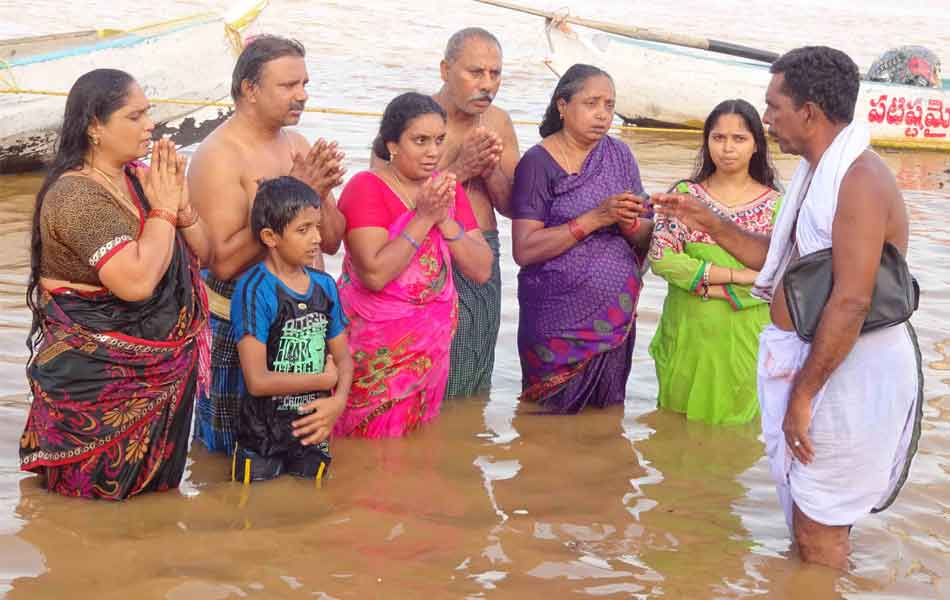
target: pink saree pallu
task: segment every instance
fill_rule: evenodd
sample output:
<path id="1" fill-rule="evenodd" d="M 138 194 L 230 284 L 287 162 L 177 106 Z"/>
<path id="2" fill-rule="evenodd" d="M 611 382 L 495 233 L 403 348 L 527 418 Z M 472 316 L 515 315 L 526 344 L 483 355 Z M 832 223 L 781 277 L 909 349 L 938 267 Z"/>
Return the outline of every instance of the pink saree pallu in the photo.
<path id="1" fill-rule="evenodd" d="M 355 367 L 354 378 L 346 408 L 334 427 L 334 435 L 376 438 L 402 436 L 436 417 L 439 412 L 447 383 L 450 361 L 450 347 L 457 325 L 457 296 L 452 277 L 451 260 L 447 244 L 434 227 L 421 242 L 420 247 L 405 270 L 378 292 L 369 291 L 359 280 L 349 254 L 345 257 L 339 284 L 341 301 L 349 323 L 347 330 Z M 406 211 L 388 229 L 390 239 L 397 238 L 415 213 Z"/>

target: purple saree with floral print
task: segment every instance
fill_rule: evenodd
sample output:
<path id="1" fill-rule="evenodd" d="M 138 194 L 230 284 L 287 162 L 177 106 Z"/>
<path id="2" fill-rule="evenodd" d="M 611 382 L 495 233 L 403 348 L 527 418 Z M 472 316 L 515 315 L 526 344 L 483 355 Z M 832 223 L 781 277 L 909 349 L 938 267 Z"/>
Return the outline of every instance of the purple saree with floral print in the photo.
<path id="1" fill-rule="evenodd" d="M 548 412 L 575 413 L 589 405 L 600 406 L 623 403 L 630 367 L 635 334 L 636 308 L 642 283 L 641 268 L 644 256 L 633 249 L 615 225 L 594 232 L 557 257 L 520 269 L 518 295 L 520 308 L 518 341 L 523 377 L 522 400 L 537 402 Z M 512 193 L 514 218 L 542 221 L 546 227 L 556 227 L 600 205 L 606 197 L 626 191 L 642 192 L 642 186 L 636 161 L 626 145 L 607 136 L 595 145 L 578 174 L 567 174 L 541 144 L 530 149 L 518 164 Z"/>

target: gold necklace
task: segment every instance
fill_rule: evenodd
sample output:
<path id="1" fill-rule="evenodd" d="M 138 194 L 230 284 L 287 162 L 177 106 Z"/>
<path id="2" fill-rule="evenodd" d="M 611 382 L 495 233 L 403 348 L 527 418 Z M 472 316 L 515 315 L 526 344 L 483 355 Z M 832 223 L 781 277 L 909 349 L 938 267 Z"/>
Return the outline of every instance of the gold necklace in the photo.
<path id="1" fill-rule="evenodd" d="M 564 162 L 564 167 L 568 175 L 577 173 L 573 169 L 573 164 L 568 159 L 566 151 L 566 145 L 563 139 L 563 129 L 558 140 L 558 149 L 561 155 L 561 158 Z"/>
<path id="2" fill-rule="evenodd" d="M 388 163 L 390 171 L 391 171 L 398 189 L 397 196 L 400 200 L 410 211 L 415 210 L 415 202 L 410 202 L 409 197 L 404 188 L 401 180 L 395 167 L 393 167 L 391 162 Z"/>
<path id="3" fill-rule="evenodd" d="M 134 215 L 139 215 L 139 210 L 135 205 L 129 196 L 122 192 L 121 188 L 115 183 L 111 176 L 96 167 L 90 163 L 87 163 L 90 169 L 104 179 L 110 188 L 110 193 L 116 197 L 116 198 L 123 207 Z"/>
<path id="4" fill-rule="evenodd" d="M 126 194 L 123 193 L 119 187 L 114 181 L 112 177 L 100 169 L 89 163 L 89 168 L 94 172 L 104 179 L 118 199 L 122 200 L 126 200 Z"/>

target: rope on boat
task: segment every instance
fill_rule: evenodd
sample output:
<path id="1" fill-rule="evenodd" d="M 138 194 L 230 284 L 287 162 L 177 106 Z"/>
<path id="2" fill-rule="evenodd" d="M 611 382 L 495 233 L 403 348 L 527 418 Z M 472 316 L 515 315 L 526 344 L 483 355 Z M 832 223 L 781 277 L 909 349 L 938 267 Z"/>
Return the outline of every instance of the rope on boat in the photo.
<path id="1" fill-rule="evenodd" d="M 170 104 L 201 107 L 216 107 L 234 109 L 234 102 L 193 100 L 174 98 L 148 98 L 152 104 Z M 305 107 L 304 112 L 311 113 L 378 118 L 383 115 L 379 112 L 365 111 L 328 107 Z M 621 131 L 655 132 L 668 133 L 701 134 L 702 130 L 696 129 L 652 127 L 644 127 L 632 125 L 613 125 L 611 129 Z M 9 89 L 0 89 L 0 94 L 15 94 L 65 97 L 69 94 L 65 92 L 10 87 Z M 540 121 L 528 120 L 511 120 L 514 125 L 536 126 L 540 125 Z"/>
<path id="2" fill-rule="evenodd" d="M 10 90 L 14 90 L 18 88 L 13 70 L 9 62 L 3 59 L 0 59 L 0 84 Z M 0 90 L 1 91 L 7 91 L 5 90 Z"/>
<path id="3" fill-rule="evenodd" d="M 875 147 L 899 150 L 947 151 L 946 146 L 911 139 L 905 140 L 884 139 L 871 141 Z M 612 125 L 611 130 L 625 132 L 701 135 L 701 129 L 628 125 Z M 234 102 L 192 100 L 173 98 L 149 98 L 150 102 L 157 104 L 171 104 L 200 107 L 216 107 L 233 109 Z M 303 112 L 335 115 L 380 118 L 383 113 L 328 107 L 306 107 Z M 66 92 L 17 88 L 11 86 L 8 90 L 0 88 L 0 94 L 15 94 L 66 97 Z M 541 122 L 532 120 L 512 120 L 513 125 L 538 126 Z M 3 62 L 0 58 L 0 84 L 3 84 Z"/>

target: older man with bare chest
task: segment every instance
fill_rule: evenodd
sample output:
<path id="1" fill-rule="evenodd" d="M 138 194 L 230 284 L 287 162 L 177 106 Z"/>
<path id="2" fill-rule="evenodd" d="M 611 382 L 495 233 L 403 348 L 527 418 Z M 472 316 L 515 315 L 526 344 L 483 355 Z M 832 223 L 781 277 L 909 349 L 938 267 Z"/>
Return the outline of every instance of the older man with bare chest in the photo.
<path id="1" fill-rule="evenodd" d="M 517 141 L 510 116 L 492 103 L 501 83 L 502 55 L 500 43 L 491 33 L 479 28 L 468 28 L 455 33 L 449 40 L 440 67 L 443 86 L 433 97 L 447 112 L 447 150 L 440 168 L 454 172 L 465 189 L 482 232 L 492 249 L 494 257 L 491 279 L 483 285 L 471 282 L 456 269 L 454 276 L 459 298 L 459 321 L 451 352 L 451 366 L 446 396 L 470 396 L 486 392 L 490 388 L 495 348 L 500 322 L 501 286 L 499 263 L 499 238 L 495 211 L 507 216 L 509 212 L 511 187 L 515 167 L 519 158 Z"/>
<path id="2" fill-rule="evenodd" d="M 259 181 L 289 174 L 310 185 L 322 198 L 321 250 L 332 255 L 338 250 L 345 224 L 332 195 L 332 189 L 340 183 L 344 170 L 341 164 L 343 156 L 335 144 L 320 139 L 311 147 L 302 135 L 286 128 L 299 123 L 307 98 L 305 86 L 308 82 L 304 48 L 295 41 L 273 36 L 260 36 L 249 44 L 238 59 L 233 73 L 231 93 L 236 105 L 235 114 L 204 140 L 193 158 L 188 176 L 189 190 L 198 212 L 209 226 L 215 257 L 205 278 L 212 315 L 212 390 L 198 398 L 195 434 L 210 450 L 232 452 L 238 417 L 242 382 L 235 337 L 230 325 L 230 300 L 238 275 L 262 259 L 264 248 L 252 234 L 249 218 Z M 299 434 L 304 435 L 320 428 L 316 411 L 301 420 Z M 323 268 L 322 256 L 314 266 Z"/>

